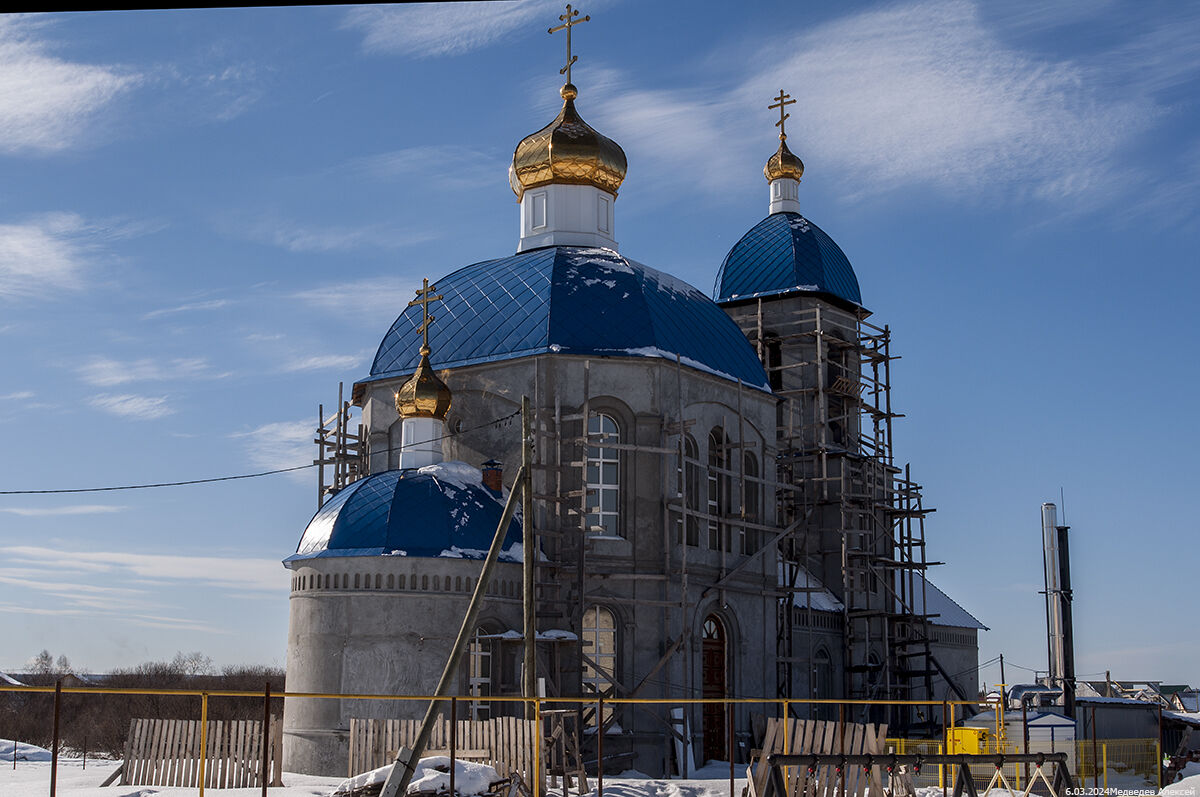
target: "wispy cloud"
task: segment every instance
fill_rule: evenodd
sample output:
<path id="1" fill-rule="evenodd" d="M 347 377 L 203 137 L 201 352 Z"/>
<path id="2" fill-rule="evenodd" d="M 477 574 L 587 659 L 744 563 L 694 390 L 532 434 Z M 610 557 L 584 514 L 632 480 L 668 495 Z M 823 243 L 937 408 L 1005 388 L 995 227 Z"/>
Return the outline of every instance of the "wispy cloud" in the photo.
<path id="1" fill-rule="evenodd" d="M 114 415 L 140 420 L 151 420 L 161 418 L 174 413 L 174 409 L 167 404 L 167 397 L 157 397 L 128 394 L 103 394 L 92 398 L 89 402 L 92 406 Z"/>
<path id="2" fill-rule="evenodd" d="M 269 423 L 248 431 L 232 434 L 232 438 L 245 440 L 249 460 L 257 467 L 267 470 L 289 468 L 310 463 L 313 459 L 315 428 L 313 420 L 300 420 Z M 296 471 L 297 478 L 308 480 L 312 476 L 305 471 Z"/>
<path id="3" fill-rule="evenodd" d="M 151 554 L 104 550 L 64 550 L 35 546 L 10 546 L 0 548 L 5 560 L 19 566 L 54 569 L 66 558 L 83 558 L 97 567 L 94 572 L 111 574 L 126 579 L 133 577 L 162 580 L 174 583 L 185 582 L 218 584 L 253 591 L 275 591 L 286 581 L 286 573 L 276 559 Z M 81 585 L 89 590 L 101 592 L 123 591 L 132 592 L 137 590 L 91 585 Z"/>
<path id="4" fill-rule="evenodd" d="M 159 362 L 148 358 L 129 361 L 120 361 L 98 355 L 78 369 L 80 377 L 89 384 L 106 387 L 135 382 L 223 378 L 230 374 L 214 372 L 205 358 L 178 358 Z"/>
<path id="5" fill-rule="evenodd" d="M 36 36 L 40 24 L 19 18 L 0 18 L 0 151 L 12 153 L 25 151 L 46 152 L 61 150 L 88 138 L 89 122 L 119 95 L 137 84 L 139 76 L 122 68 L 70 62 L 48 54 L 49 44 Z"/>
<path id="6" fill-rule="evenodd" d="M 244 229 L 243 234 L 252 240 L 278 247 L 294 253 L 342 251 L 364 249 L 396 249 L 440 238 L 442 234 L 431 228 L 423 230 L 398 230 L 393 223 L 356 226 L 336 226 L 316 224 L 304 224 L 287 221 L 265 220 Z"/>
<path id="7" fill-rule="evenodd" d="M 283 365 L 281 370 L 285 372 L 294 372 L 333 369 L 348 369 L 356 367 L 365 360 L 365 355 L 359 354 L 351 354 L 349 355 L 314 355 L 294 359 Z"/>
<path id="8" fill-rule="evenodd" d="M 34 397 L 34 393 L 31 391 L 20 391 L 16 392 L 0 395 L 0 401 L 18 401 L 30 399 Z"/>
<path id="9" fill-rule="evenodd" d="M 584 116 L 601 120 L 606 134 L 614 135 L 630 153 L 631 168 L 650 171 L 658 184 L 674 188 L 682 179 L 715 192 L 759 169 L 773 148 L 767 100 L 785 86 L 798 100 L 788 124 L 789 144 L 808 164 L 811 175 L 838 175 L 835 190 L 850 200 L 909 186 L 927 186 L 949 196 L 986 202 L 999 196 L 1018 199 L 1034 197 L 1072 207 L 1112 201 L 1114 186 L 1140 184 L 1127 150 L 1166 113 L 1148 91 L 1114 91 L 1122 81 L 1157 86 L 1176 85 L 1200 71 L 1200 38 L 1160 29 L 1118 49 L 1120 68 L 1098 56 L 1094 63 L 1043 56 L 1008 44 L 981 16 L 981 5 L 965 0 L 921 0 L 900 5 L 886 5 L 787 33 L 759 45 L 760 56 L 747 63 L 771 63 L 763 72 L 722 72 L 719 82 L 684 91 L 647 88 L 644 80 L 612 71 L 587 93 L 594 98 Z M 695 152 L 705 152 L 704 169 L 695 170 Z M 1139 73 L 1139 61 L 1153 74 Z"/>
<path id="10" fill-rule="evenodd" d="M 364 32 L 363 47 L 369 52 L 401 54 L 419 58 L 459 54 L 484 47 L 507 37 L 515 30 L 530 28 L 535 21 L 552 21 L 561 13 L 562 5 L 555 0 L 518 0 L 504 3 L 482 3 L 416 4 L 409 6 L 364 6 L 353 9 L 345 16 L 344 27 Z"/>
<path id="11" fill-rule="evenodd" d="M 389 179 L 428 174 L 441 164 L 452 163 L 456 166 L 451 173 L 437 174 L 437 181 L 430 181 L 434 187 L 459 190 L 466 187 L 471 187 L 498 178 L 503 179 L 508 167 L 508 159 L 504 157 L 494 157 L 480 151 L 461 146 L 447 145 L 429 145 L 412 147 L 355 159 L 346 164 L 346 170 L 370 177 Z"/>
<path id="12" fill-rule="evenodd" d="M 67 213 L 51 213 L 38 216 L 17 224 L 0 224 L 0 298 L 24 298 L 46 296 L 59 291 L 80 289 L 87 258 L 85 236 L 89 229 L 79 215 Z M 0 78 L 0 96 L 3 96 L 3 77 Z M 0 77 L 4 67 L 0 63 Z"/>
<path id="13" fill-rule="evenodd" d="M 381 277 L 332 284 L 292 293 L 292 298 L 317 308 L 330 315 L 347 316 L 352 314 L 371 322 L 391 322 L 415 296 L 415 287 L 421 285 L 419 280 L 394 277 Z"/>
<path id="14" fill-rule="evenodd" d="M 176 314 L 220 309 L 229 305 L 231 301 L 224 299 L 187 303 L 171 307 L 158 309 L 147 313 L 142 316 L 142 320 L 150 320 Z"/>
<path id="15" fill-rule="evenodd" d="M 39 508 L 25 507 L 0 507 L 0 511 L 27 517 L 88 515 L 115 513 L 126 510 L 126 506 L 106 505 L 75 505 L 67 506 Z"/>

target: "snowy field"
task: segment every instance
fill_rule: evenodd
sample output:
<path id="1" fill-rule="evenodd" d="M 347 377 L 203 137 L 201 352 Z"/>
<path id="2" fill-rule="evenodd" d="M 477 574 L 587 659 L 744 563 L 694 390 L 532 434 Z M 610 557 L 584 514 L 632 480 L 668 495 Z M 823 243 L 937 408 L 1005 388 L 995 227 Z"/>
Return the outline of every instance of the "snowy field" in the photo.
<path id="1" fill-rule="evenodd" d="M 652 779 L 632 770 L 617 777 L 605 776 L 603 792 L 608 797 L 730 797 L 729 768 L 725 762 L 711 762 L 687 780 Z M 76 758 L 61 758 L 59 764 L 56 792 L 62 797 L 192 797 L 199 791 L 194 787 L 180 788 L 148 786 L 113 786 L 101 788 L 100 784 L 116 769 L 118 762 L 89 759 L 85 769 L 81 760 Z M 17 749 L 17 761 L 14 768 L 12 743 L 0 739 L 0 797 L 44 797 L 49 794 L 50 774 L 50 754 L 46 750 L 21 744 Z M 324 797 L 333 794 L 343 779 L 302 775 L 284 772 L 283 777 L 284 787 L 269 789 L 270 797 Z M 1200 797 L 1200 764 L 1192 764 L 1182 772 L 1183 779 L 1162 789 L 1162 797 Z M 214 797 L 254 797 L 261 794 L 261 788 L 205 790 Z M 743 765 L 739 764 L 732 797 L 740 797 L 745 786 Z M 918 789 L 918 797 L 941 797 L 942 789 L 934 787 Z M 1136 794 L 1149 795 L 1152 791 L 1114 790 L 1108 793 L 1113 797 Z M 583 797 L 596 797 L 596 782 L 589 779 L 590 791 Z M 992 791 L 992 797 L 1021 797 L 1002 791 Z M 548 797 L 561 797 L 561 790 L 551 789 Z"/>

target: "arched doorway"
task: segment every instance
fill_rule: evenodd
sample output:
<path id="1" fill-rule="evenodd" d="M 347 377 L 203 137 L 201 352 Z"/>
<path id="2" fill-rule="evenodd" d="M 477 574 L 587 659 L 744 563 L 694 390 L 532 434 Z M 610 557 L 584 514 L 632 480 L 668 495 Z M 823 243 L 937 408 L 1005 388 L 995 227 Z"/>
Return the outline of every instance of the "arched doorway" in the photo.
<path id="1" fill-rule="evenodd" d="M 723 622 L 715 615 L 710 615 L 705 618 L 702 631 L 702 698 L 724 698 L 728 696 L 727 660 L 727 633 Z M 704 760 L 723 760 L 728 756 L 727 733 L 728 729 L 726 705 L 719 703 L 704 703 L 703 708 L 703 750 Z"/>

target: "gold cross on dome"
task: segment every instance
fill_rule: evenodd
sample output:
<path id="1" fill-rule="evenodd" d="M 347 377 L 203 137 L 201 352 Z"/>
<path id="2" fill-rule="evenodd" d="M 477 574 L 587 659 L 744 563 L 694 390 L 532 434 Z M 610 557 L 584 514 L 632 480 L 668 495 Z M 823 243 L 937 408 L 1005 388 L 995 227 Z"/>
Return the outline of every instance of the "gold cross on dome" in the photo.
<path id="1" fill-rule="evenodd" d="M 571 85 L 571 67 L 577 60 L 577 56 L 572 56 L 572 35 L 571 30 L 574 26 L 590 20 L 590 15 L 586 15 L 581 19 L 577 19 L 579 12 L 568 3 L 566 7 L 566 14 L 558 16 L 563 24 L 548 29 L 548 33 L 552 34 L 565 29 L 567 33 L 567 61 L 565 66 L 560 69 L 560 74 L 565 74 L 567 83 Z"/>
<path id="2" fill-rule="evenodd" d="M 778 108 L 780 111 L 780 120 L 774 124 L 780 128 L 780 141 L 786 140 L 785 121 L 791 115 L 785 112 L 785 106 L 796 103 L 796 99 L 790 99 L 790 95 L 786 94 L 782 88 L 778 97 L 772 98 L 778 102 L 768 106 L 768 110 Z"/>
<path id="3" fill-rule="evenodd" d="M 423 288 L 416 291 L 417 298 L 409 302 L 407 307 L 412 307 L 418 304 L 422 305 L 423 321 L 417 330 L 423 334 L 423 342 L 421 354 L 428 355 L 430 351 L 428 337 L 428 328 L 436 318 L 429 313 L 429 303 L 443 299 L 442 294 L 432 295 L 436 288 L 429 283 L 428 278 L 423 278 Z"/>

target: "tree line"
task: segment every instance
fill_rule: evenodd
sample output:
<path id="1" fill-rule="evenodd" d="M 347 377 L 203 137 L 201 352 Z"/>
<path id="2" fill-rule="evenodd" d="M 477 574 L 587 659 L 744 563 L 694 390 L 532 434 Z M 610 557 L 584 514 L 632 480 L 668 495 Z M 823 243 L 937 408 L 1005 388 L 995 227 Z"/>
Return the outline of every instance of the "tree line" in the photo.
<path id="1" fill-rule="evenodd" d="M 285 689 L 284 670 L 265 666 L 228 666 L 218 670 L 210 658 L 200 653 L 179 653 L 170 661 L 153 661 L 81 680 L 63 655 L 56 660 L 46 650 L 30 661 L 29 672 L 17 676 L 22 683 L 32 686 L 52 686 L 61 679 L 64 685 L 153 690 L 157 689 L 224 690 L 263 692 L 268 683 L 273 695 Z M 122 757 L 131 719 L 200 719 L 201 699 L 195 696 L 108 694 L 62 694 L 60 706 L 60 753 Z M 0 692 L 0 739 L 9 739 L 49 748 L 53 738 L 54 694 Z M 261 720 L 264 713 L 262 697 L 209 697 L 207 717 L 211 720 Z M 282 698 L 272 698 L 271 714 L 282 716 Z"/>

